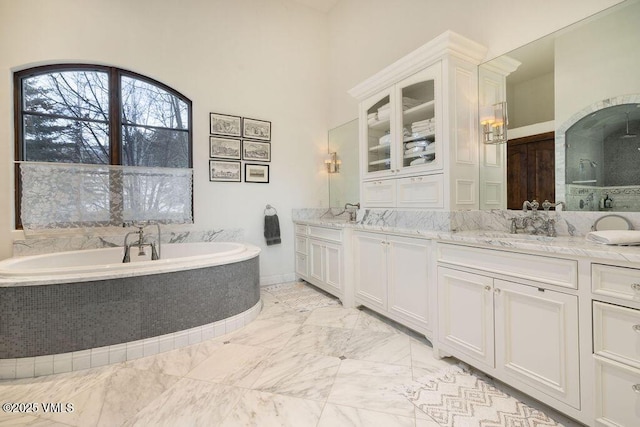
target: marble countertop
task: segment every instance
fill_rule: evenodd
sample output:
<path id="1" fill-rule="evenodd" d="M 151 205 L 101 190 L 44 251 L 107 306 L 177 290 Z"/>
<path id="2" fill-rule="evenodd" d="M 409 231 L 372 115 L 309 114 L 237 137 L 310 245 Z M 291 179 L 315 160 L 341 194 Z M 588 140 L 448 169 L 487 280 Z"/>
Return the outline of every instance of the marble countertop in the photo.
<path id="1" fill-rule="evenodd" d="M 371 225 L 348 221 L 341 219 L 306 219 L 294 221 L 297 223 L 335 228 L 350 228 L 356 230 L 391 233 L 412 237 L 417 237 L 453 243 L 460 243 L 490 247 L 528 251 L 558 255 L 564 255 L 593 258 L 610 261 L 640 263 L 640 246 L 621 246 L 600 244 L 587 241 L 583 236 L 563 236 L 553 237 L 524 234 L 511 234 L 507 232 L 484 230 L 460 231 L 446 231 L 428 230 L 416 228 L 400 228 L 383 225 Z"/>

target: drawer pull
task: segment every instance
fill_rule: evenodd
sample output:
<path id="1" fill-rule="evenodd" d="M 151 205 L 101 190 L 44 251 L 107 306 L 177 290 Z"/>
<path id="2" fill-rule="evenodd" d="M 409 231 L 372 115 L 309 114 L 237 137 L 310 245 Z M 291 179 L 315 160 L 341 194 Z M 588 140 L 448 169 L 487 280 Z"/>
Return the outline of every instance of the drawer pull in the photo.
<path id="1" fill-rule="evenodd" d="M 487 285 L 483 288 L 487 291 L 491 291 L 491 286 Z"/>
<path id="2" fill-rule="evenodd" d="M 640 292 L 640 283 L 634 283 L 630 285 L 632 286 L 631 287 L 634 291 L 639 292 Z"/>
<path id="3" fill-rule="evenodd" d="M 496 295 L 500 295 L 501 291 L 501 289 L 499 288 L 495 288 L 495 290 L 494 291 Z"/>
<path id="4" fill-rule="evenodd" d="M 635 384 L 632 386 L 632 390 L 635 392 L 640 394 L 640 384 Z"/>
<path id="5" fill-rule="evenodd" d="M 632 328 L 635 332 L 640 332 L 640 324 L 636 324 L 638 325 L 633 325 Z"/>

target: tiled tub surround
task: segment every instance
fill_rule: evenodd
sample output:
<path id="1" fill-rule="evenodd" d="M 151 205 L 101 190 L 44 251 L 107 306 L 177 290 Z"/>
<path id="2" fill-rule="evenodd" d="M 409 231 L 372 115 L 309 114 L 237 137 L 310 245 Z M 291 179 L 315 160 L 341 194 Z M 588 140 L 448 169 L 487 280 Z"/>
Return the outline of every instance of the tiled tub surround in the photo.
<path id="1" fill-rule="evenodd" d="M 50 276 L 2 279 L 0 290 L 0 377 L 7 377 L 51 373 L 48 369 L 37 369 L 44 359 L 60 358 L 64 354 L 91 354 L 94 350 L 108 346 L 129 349 L 132 343 L 157 339 L 168 334 L 198 334 L 198 330 L 214 327 L 225 320 L 241 314 L 242 325 L 248 317 L 242 314 L 249 311 L 259 303 L 259 249 L 248 245 L 246 251 L 235 256 L 235 260 L 225 258 L 219 262 L 208 260 L 210 266 L 202 265 L 187 270 L 174 266 L 178 271 L 166 271 L 161 274 L 147 270 L 138 273 L 129 271 L 116 275 L 113 271 L 105 270 L 104 277 L 86 281 L 86 277 L 70 283 L 68 274 L 55 283 Z M 170 268 L 165 260 L 131 264 L 146 265 L 151 263 L 160 270 Z"/>
<path id="2" fill-rule="evenodd" d="M 40 232 L 28 231 L 25 237 L 14 240 L 13 245 L 13 256 L 19 256 L 34 255 L 57 252 L 87 249 L 96 249 L 112 247 L 123 247 L 126 233 L 135 229 L 118 227 L 110 228 L 106 227 L 93 229 L 63 230 L 59 231 L 51 230 L 44 230 Z M 161 225 L 162 244 L 223 241 L 230 242 L 240 242 L 244 240 L 244 229 L 198 230 L 186 225 Z M 149 228 L 152 238 L 156 236 L 154 228 Z"/>

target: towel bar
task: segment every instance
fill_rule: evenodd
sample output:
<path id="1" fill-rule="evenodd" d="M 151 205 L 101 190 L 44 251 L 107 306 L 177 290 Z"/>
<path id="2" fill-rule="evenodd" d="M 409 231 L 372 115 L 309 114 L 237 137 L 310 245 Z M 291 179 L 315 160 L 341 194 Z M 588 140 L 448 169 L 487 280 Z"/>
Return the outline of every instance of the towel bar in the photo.
<path id="1" fill-rule="evenodd" d="M 272 215 L 277 214 L 277 210 L 272 206 L 269 204 L 267 204 L 265 208 L 264 213 L 266 215 Z M 268 213 L 271 209 L 274 212 L 272 213 Z"/>

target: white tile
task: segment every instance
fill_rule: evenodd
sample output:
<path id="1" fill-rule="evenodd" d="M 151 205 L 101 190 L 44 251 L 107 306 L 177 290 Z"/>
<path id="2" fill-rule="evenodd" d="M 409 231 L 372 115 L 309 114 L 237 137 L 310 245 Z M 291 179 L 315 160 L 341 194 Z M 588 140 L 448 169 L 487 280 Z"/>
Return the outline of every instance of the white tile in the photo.
<path id="1" fill-rule="evenodd" d="M 168 334 L 162 336 L 158 338 L 158 352 L 161 353 L 173 350 L 174 348 L 174 334 Z"/>
<path id="2" fill-rule="evenodd" d="M 195 327 L 197 328 L 192 328 L 188 331 L 189 345 L 191 345 L 199 343 L 202 341 L 202 328 L 200 327 Z"/>
<path id="3" fill-rule="evenodd" d="M 213 324 L 215 333 L 215 337 L 219 337 L 226 334 L 226 322 L 227 321 L 223 320 L 222 321 L 218 321 Z"/>
<path id="4" fill-rule="evenodd" d="M 90 361 L 91 367 L 97 367 L 107 365 L 109 364 L 109 348 L 107 345 L 106 347 L 94 348 L 90 350 L 91 352 Z"/>
<path id="5" fill-rule="evenodd" d="M 126 344 L 126 360 L 133 360 L 144 356 L 144 344 L 142 340 L 134 341 Z"/>
<path id="6" fill-rule="evenodd" d="M 54 373 L 53 366 L 53 355 L 48 355 L 44 356 L 39 356 L 35 357 L 35 368 L 34 375 L 37 376 L 50 375 Z"/>
<path id="7" fill-rule="evenodd" d="M 230 333 L 240 328 L 239 324 L 238 315 L 227 318 L 225 321 L 225 325 L 226 325 L 225 329 L 226 333 Z"/>
<path id="8" fill-rule="evenodd" d="M 112 364 L 125 362 L 127 359 L 127 346 L 125 342 L 120 344 L 113 345 L 109 347 L 109 363 Z"/>
<path id="9" fill-rule="evenodd" d="M 176 332 L 174 335 L 174 348 L 180 348 L 185 347 L 189 345 L 189 337 L 188 332 L 184 331 L 179 331 L 181 332 Z"/>
<path id="10" fill-rule="evenodd" d="M 15 372 L 16 378 L 29 378 L 34 377 L 35 371 L 35 357 L 29 357 L 23 358 L 16 359 L 16 367 Z"/>
<path id="11" fill-rule="evenodd" d="M 63 353 L 54 355 L 54 374 L 69 372 L 73 371 L 73 360 L 72 353 Z"/>
<path id="12" fill-rule="evenodd" d="M 16 359 L 5 359 L 0 361 L 0 379 L 16 379 Z"/>
<path id="13" fill-rule="evenodd" d="M 91 350 L 81 350 L 83 351 L 72 352 L 72 367 L 73 371 L 85 369 L 89 369 L 91 366 Z"/>
<path id="14" fill-rule="evenodd" d="M 145 357 L 153 355 L 158 354 L 159 350 L 159 343 L 157 338 L 149 338 L 143 340 L 143 354 Z"/>
<path id="15" fill-rule="evenodd" d="M 209 324 L 202 327 L 202 341 L 205 341 L 216 337 L 214 324 Z"/>

